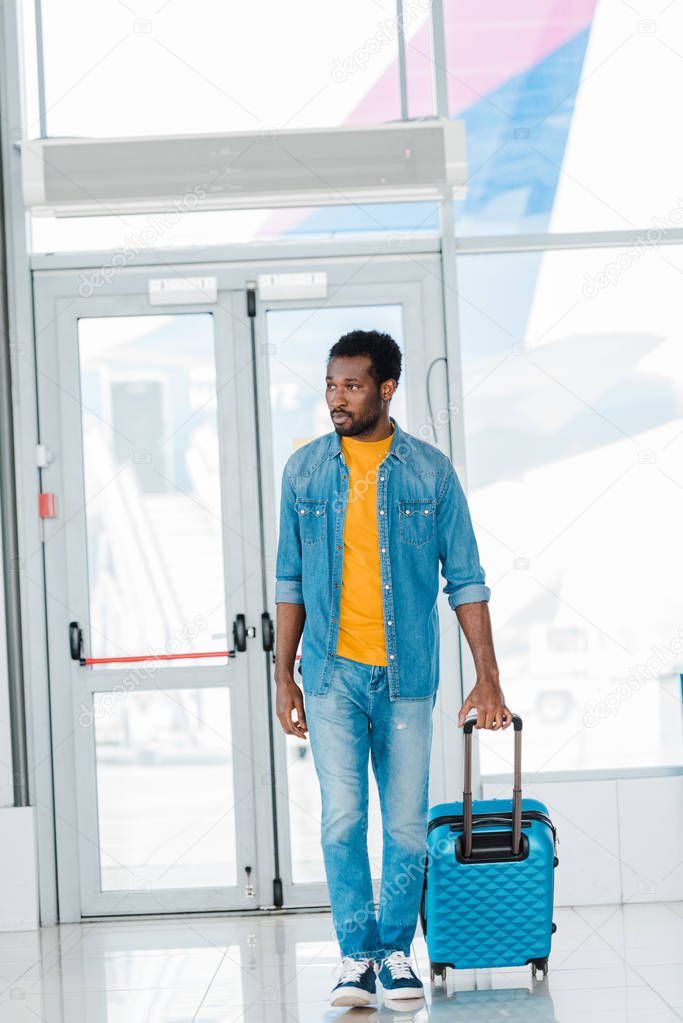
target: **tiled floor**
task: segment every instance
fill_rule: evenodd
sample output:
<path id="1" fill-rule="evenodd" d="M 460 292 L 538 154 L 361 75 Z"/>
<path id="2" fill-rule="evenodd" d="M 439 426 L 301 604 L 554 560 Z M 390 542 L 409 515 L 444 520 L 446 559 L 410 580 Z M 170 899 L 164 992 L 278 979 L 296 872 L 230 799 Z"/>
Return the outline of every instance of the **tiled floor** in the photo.
<path id="1" fill-rule="evenodd" d="M 331 1009 L 326 1002 L 338 961 L 330 918 L 323 913 L 232 918 L 197 917 L 159 921 L 121 921 L 47 927 L 38 932 L 0 933 L 0 1023 L 191 1023 L 293 1023 L 337 1020 L 465 1021 L 469 1023 L 554 1021 L 565 1023 L 672 1023 L 683 1020 L 683 902 L 555 909 L 558 932 L 554 935 L 548 979 L 532 984 L 529 967 L 471 972 L 449 972 L 446 989 L 430 987 L 427 951 L 419 931 L 412 950 L 425 984 L 425 999 L 394 1008 L 381 1002 L 373 1009 Z"/>

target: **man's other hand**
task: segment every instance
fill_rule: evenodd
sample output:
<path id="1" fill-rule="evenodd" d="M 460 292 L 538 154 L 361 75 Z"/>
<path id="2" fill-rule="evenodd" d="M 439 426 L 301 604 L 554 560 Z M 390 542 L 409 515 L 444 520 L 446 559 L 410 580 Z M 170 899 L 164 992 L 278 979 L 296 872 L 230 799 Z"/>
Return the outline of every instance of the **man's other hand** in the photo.
<path id="1" fill-rule="evenodd" d="M 276 714 L 285 733 L 294 735 L 305 740 L 307 736 L 307 725 L 305 715 L 303 694 L 301 689 L 293 679 L 277 683 L 276 688 Z M 296 717 L 292 714 L 296 711 Z"/>

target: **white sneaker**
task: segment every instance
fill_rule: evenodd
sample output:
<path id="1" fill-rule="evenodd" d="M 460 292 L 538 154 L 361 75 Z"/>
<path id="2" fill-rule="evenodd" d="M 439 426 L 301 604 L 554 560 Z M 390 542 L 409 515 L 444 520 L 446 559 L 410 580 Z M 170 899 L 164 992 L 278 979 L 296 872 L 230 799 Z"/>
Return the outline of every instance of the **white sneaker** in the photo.
<path id="1" fill-rule="evenodd" d="M 342 960 L 338 982 L 333 989 L 330 996 L 330 1006 L 359 1006 L 372 1004 L 376 1003 L 376 981 L 373 961 L 366 958 L 354 958 L 346 955 Z"/>

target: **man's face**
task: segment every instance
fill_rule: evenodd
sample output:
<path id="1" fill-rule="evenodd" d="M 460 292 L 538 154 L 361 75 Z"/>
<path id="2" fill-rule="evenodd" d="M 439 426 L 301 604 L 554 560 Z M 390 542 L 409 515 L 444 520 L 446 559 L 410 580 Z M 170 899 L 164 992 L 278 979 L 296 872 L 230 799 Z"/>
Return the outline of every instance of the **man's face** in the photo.
<path id="1" fill-rule="evenodd" d="M 382 400 L 377 383 L 370 374 L 371 360 L 367 355 L 342 356 L 331 359 L 328 365 L 326 380 L 326 398 L 336 432 L 344 436 L 353 436 L 373 428 L 383 413 L 387 402 Z M 341 412 L 344 416 L 337 416 L 336 412 Z M 383 390 L 388 385 L 382 384 Z"/>

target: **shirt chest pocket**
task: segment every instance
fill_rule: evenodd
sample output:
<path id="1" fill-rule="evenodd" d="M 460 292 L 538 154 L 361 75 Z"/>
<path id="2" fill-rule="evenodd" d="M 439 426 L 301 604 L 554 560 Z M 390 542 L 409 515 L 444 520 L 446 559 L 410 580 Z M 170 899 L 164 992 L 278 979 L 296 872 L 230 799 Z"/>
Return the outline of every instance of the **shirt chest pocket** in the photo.
<path id="1" fill-rule="evenodd" d="M 434 535 L 434 522 L 436 510 L 436 501 L 432 499 L 422 500 L 398 500 L 399 534 L 401 542 L 417 546 L 421 546 L 431 541 Z"/>
<path id="2" fill-rule="evenodd" d="M 299 521 L 299 528 L 302 544 L 314 545 L 322 542 L 326 536 L 327 522 L 327 500 L 296 499 L 295 506 Z"/>

